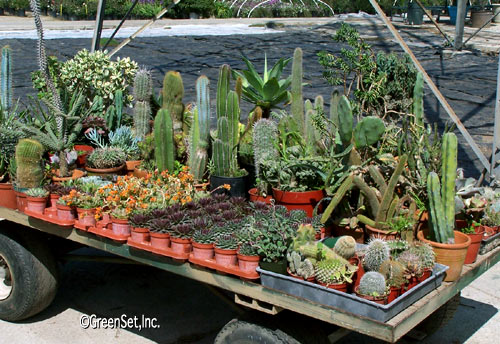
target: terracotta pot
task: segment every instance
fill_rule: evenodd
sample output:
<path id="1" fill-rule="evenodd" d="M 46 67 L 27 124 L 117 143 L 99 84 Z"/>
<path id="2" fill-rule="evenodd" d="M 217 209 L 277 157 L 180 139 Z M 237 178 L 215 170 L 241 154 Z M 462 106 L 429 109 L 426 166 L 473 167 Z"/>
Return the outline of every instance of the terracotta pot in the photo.
<path id="1" fill-rule="evenodd" d="M 85 174 L 85 172 L 77 169 L 75 169 L 72 171 L 72 175 L 67 177 L 59 177 L 59 170 L 55 170 L 54 173 L 56 175 L 52 176 L 52 181 L 56 183 L 59 183 L 64 181 L 75 180 L 80 178 L 84 176 Z"/>
<path id="2" fill-rule="evenodd" d="M 184 239 L 172 237 L 170 238 L 171 242 L 171 248 L 173 252 L 179 254 L 183 254 L 190 253 L 192 249 L 191 239 Z"/>
<path id="3" fill-rule="evenodd" d="M 69 221 L 73 220 L 75 219 L 75 215 L 74 210 L 72 207 L 64 205 L 58 204 L 56 205 L 57 209 L 57 216 L 60 220 Z"/>
<path id="4" fill-rule="evenodd" d="M 127 219 L 117 219 L 113 217 L 111 217 L 112 225 L 112 231 L 115 235 L 126 236 L 130 236 L 131 232 L 131 229 Z"/>
<path id="5" fill-rule="evenodd" d="M 252 188 L 248 191 L 249 195 L 249 200 L 252 202 L 263 202 L 267 204 L 270 204 L 273 196 L 269 195 L 265 197 L 260 195 L 257 188 Z"/>
<path id="6" fill-rule="evenodd" d="M 387 297 L 387 303 L 391 303 L 393 301 L 398 297 L 401 295 L 401 287 L 395 287 L 391 286 L 390 289 L 390 291 Z"/>
<path id="7" fill-rule="evenodd" d="M 125 164 L 122 165 L 117 167 L 102 169 L 91 168 L 87 166 L 86 165 L 85 170 L 95 175 L 101 175 L 118 174 L 124 170 Z"/>
<path id="8" fill-rule="evenodd" d="M 160 233 L 150 231 L 150 238 L 151 246 L 155 248 L 162 249 L 166 249 L 170 247 L 171 241 L 170 234 L 168 233 Z"/>
<path id="9" fill-rule="evenodd" d="M 351 236 L 355 239 L 357 243 L 364 244 L 364 238 L 365 236 L 363 228 L 359 227 L 353 229 L 349 226 L 341 226 L 334 224 L 333 223 L 332 230 L 332 236 L 337 237 L 346 235 Z"/>
<path id="10" fill-rule="evenodd" d="M 470 246 L 471 240 L 467 235 L 458 231 L 454 231 L 455 237 L 455 244 L 444 244 L 435 242 L 425 239 L 423 230 L 417 233 L 418 239 L 431 245 L 436 255 L 436 262 L 445 265 L 449 266 L 444 281 L 448 282 L 457 280 L 461 273 L 467 252 L 468 247 Z"/>
<path id="11" fill-rule="evenodd" d="M 213 243 L 209 244 L 205 244 L 194 242 L 192 242 L 192 249 L 194 257 L 198 259 L 205 260 L 209 260 L 213 259 L 214 255 L 214 247 Z"/>
<path id="12" fill-rule="evenodd" d="M 31 197 L 27 196 L 26 198 L 27 202 L 27 205 L 26 209 L 36 213 L 43 214 L 45 209 L 47 205 L 47 197 L 40 198 L 38 197 Z"/>
<path id="13" fill-rule="evenodd" d="M 381 230 L 368 225 L 365 225 L 366 230 L 368 235 L 370 239 L 379 238 L 385 240 L 385 241 L 394 240 L 400 237 L 399 233 L 386 231 L 387 230 Z"/>
<path id="14" fill-rule="evenodd" d="M 137 178 L 146 178 L 148 174 L 148 172 L 149 171 L 140 169 L 137 167 L 134 168 L 133 176 Z"/>
<path id="15" fill-rule="evenodd" d="M 483 238 L 485 233 L 485 229 L 481 226 L 479 226 L 475 228 L 475 233 L 473 234 L 465 234 L 470 237 L 471 241 L 471 243 L 467 250 L 467 254 L 465 259 L 464 264 L 471 264 L 475 262 L 481 245 L 481 242 Z"/>
<path id="16" fill-rule="evenodd" d="M 131 240 L 132 240 L 136 242 L 148 242 L 150 237 L 150 233 L 148 228 L 136 227 L 132 227 L 131 230 Z"/>
<path id="17" fill-rule="evenodd" d="M 320 285 L 328 288 L 337 290 L 343 292 L 347 292 L 347 283 L 335 284 L 326 284 L 318 282 Z"/>
<path id="18" fill-rule="evenodd" d="M 214 248 L 215 256 L 216 263 L 223 266 L 232 266 L 237 265 L 237 251 L 236 249 L 232 250 L 218 249 L 220 248 Z"/>
<path id="19" fill-rule="evenodd" d="M 76 163 L 77 165 L 77 167 L 81 168 L 85 166 L 88 155 L 95 149 L 91 146 L 87 145 L 74 145 L 74 150 L 77 151 L 81 151 L 85 152 L 79 155 L 78 155 Z"/>
<path id="20" fill-rule="evenodd" d="M 197 192 L 198 191 L 206 191 L 210 189 L 210 182 L 206 182 L 206 183 L 195 184 L 194 186 Z"/>
<path id="21" fill-rule="evenodd" d="M 500 227 L 493 227 L 482 225 L 480 226 L 483 227 L 483 228 L 485 232 L 485 237 L 488 237 L 494 235 L 498 232 L 498 228 Z"/>
<path id="22" fill-rule="evenodd" d="M 16 193 L 14 191 L 11 183 L 0 183 L 0 207 L 5 207 L 11 209 L 17 209 Z"/>
<path id="23" fill-rule="evenodd" d="M 384 305 L 387 303 L 387 295 L 377 296 L 378 297 L 365 295 L 359 293 L 358 290 L 359 287 L 356 287 L 354 291 L 355 291 L 356 296 L 379 304 Z"/>
<path id="24" fill-rule="evenodd" d="M 132 176 L 134 173 L 135 168 L 141 164 L 142 160 L 135 160 L 133 161 L 126 161 L 126 167 L 127 175 Z"/>
<path id="25" fill-rule="evenodd" d="M 313 211 L 317 203 L 321 201 L 325 195 L 325 190 L 318 190 L 302 192 L 294 192 L 284 191 L 273 188 L 273 197 L 277 203 L 285 206 L 289 210 L 297 209 L 301 209 L 305 211 L 308 217 L 313 217 Z M 321 213 L 321 205 L 317 211 Z"/>
<path id="26" fill-rule="evenodd" d="M 60 197 L 60 195 L 56 194 L 50 194 L 49 199 L 50 203 L 50 207 L 52 208 L 56 208 L 56 206 L 57 202 Z"/>
<path id="27" fill-rule="evenodd" d="M 78 219 L 79 223 L 86 226 L 95 226 L 96 222 L 95 217 L 96 210 L 94 209 L 96 208 L 90 209 L 77 208 L 76 211 L 77 211 Z"/>
<path id="28" fill-rule="evenodd" d="M 16 206 L 19 211 L 24 212 L 26 208 L 27 204 L 26 196 L 23 192 L 17 191 L 15 191 L 16 199 Z"/>

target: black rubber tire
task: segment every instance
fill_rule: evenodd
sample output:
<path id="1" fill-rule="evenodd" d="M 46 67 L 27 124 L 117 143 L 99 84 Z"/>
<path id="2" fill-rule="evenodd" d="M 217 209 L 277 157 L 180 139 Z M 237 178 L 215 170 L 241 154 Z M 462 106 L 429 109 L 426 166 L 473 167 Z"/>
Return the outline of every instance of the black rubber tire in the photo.
<path id="1" fill-rule="evenodd" d="M 58 284 L 58 270 L 56 261 L 47 243 L 47 238 L 34 230 L 25 228 L 13 228 L 1 220 L 0 239 L 0 254 L 9 266 L 12 283 L 12 290 L 9 296 L 0 302 L 0 319 L 8 321 L 19 321 L 30 317 L 40 312 L 49 306 L 56 295 Z"/>
<path id="2" fill-rule="evenodd" d="M 284 344 L 293 343 L 283 339 L 283 333 L 274 331 L 262 326 L 244 321 L 234 319 L 224 326 L 215 339 L 214 344 Z"/>
<path id="3" fill-rule="evenodd" d="M 430 336 L 447 323 L 453 318 L 458 308 L 460 301 L 460 292 L 430 315 L 418 325 L 415 329 L 424 333 L 428 336 Z"/>

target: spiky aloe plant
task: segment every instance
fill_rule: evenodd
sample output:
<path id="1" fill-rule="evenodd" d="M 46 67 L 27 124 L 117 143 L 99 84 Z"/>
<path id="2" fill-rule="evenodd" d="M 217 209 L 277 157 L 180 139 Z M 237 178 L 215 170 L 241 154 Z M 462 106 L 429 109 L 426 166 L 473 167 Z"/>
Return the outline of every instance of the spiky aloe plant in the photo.
<path id="1" fill-rule="evenodd" d="M 190 130 L 189 141 L 189 149 L 188 166 L 196 181 L 201 181 L 204 177 L 208 160 L 208 155 L 210 128 L 210 97 L 209 80 L 205 75 L 198 78 L 196 85 L 196 90 L 197 96 L 196 107 L 193 114 L 193 122 Z"/>

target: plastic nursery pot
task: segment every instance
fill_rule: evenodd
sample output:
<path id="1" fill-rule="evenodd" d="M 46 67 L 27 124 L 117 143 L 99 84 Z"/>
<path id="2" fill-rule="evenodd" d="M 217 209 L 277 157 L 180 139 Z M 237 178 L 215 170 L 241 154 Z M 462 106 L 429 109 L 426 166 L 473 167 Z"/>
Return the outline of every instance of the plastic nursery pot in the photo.
<path id="1" fill-rule="evenodd" d="M 470 246 L 471 240 L 467 235 L 458 231 L 454 231 L 455 237 L 455 244 L 444 244 L 431 241 L 424 237 L 424 232 L 420 231 L 417 235 L 418 239 L 431 245 L 436 255 L 436 262 L 445 265 L 449 266 L 449 270 L 447 270 L 444 280 L 446 282 L 455 281 L 460 276 L 467 252 L 468 247 Z"/>
<path id="2" fill-rule="evenodd" d="M 357 296 L 366 300 L 374 302 L 379 304 L 384 305 L 387 303 L 387 295 L 378 296 L 374 296 L 364 295 L 359 293 L 359 287 L 356 287 L 354 291 L 356 295 Z"/>
<path id="3" fill-rule="evenodd" d="M 242 255 L 238 253 L 237 256 L 238 262 L 238 266 L 241 271 L 247 273 L 255 273 L 258 266 L 259 266 L 260 256 L 252 256 Z"/>
<path id="4" fill-rule="evenodd" d="M 481 245 L 481 242 L 484 236 L 485 230 L 482 226 L 479 226 L 475 228 L 475 233 L 471 234 L 465 234 L 471 239 L 471 243 L 467 250 L 466 258 L 465 259 L 464 264 L 471 264 L 475 262 Z"/>
<path id="5" fill-rule="evenodd" d="M 57 202 L 60 197 L 60 195 L 56 194 L 50 194 L 49 199 L 50 203 L 50 207 L 52 208 L 56 208 L 56 206 Z"/>
<path id="6" fill-rule="evenodd" d="M 432 269 L 425 269 L 422 274 L 422 275 L 417 277 L 418 284 L 424 281 L 429 278 L 432 274 Z"/>
<path id="7" fill-rule="evenodd" d="M 182 254 L 189 253 L 191 252 L 192 248 L 191 240 L 189 239 L 184 239 L 172 237 L 170 238 L 171 242 L 171 248 L 174 253 Z"/>
<path id="8" fill-rule="evenodd" d="M 126 236 L 130 236 L 131 232 L 131 229 L 127 219 L 117 219 L 112 217 L 111 219 L 112 223 L 112 231 L 115 235 Z"/>
<path id="9" fill-rule="evenodd" d="M 27 199 L 26 201 L 27 196 L 22 192 L 18 191 L 15 191 L 16 197 L 16 206 L 19 211 L 24 212 L 26 208 L 27 204 Z"/>
<path id="10" fill-rule="evenodd" d="M 418 278 L 416 277 L 411 277 L 409 281 L 408 280 L 405 287 L 406 291 L 408 291 L 416 286 L 419 282 Z"/>
<path id="11" fill-rule="evenodd" d="M 215 256 L 215 260 L 217 264 L 224 266 L 232 266 L 237 265 L 237 251 L 236 249 L 232 249 L 228 250 L 224 249 L 214 248 Z"/>
<path id="12" fill-rule="evenodd" d="M 72 175 L 67 177 L 59 177 L 59 170 L 56 170 L 54 176 L 52 176 L 52 181 L 56 183 L 58 183 L 66 181 L 79 179 L 85 175 L 85 172 L 77 169 L 75 169 L 72 171 Z"/>
<path id="13" fill-rule="evenodd" d="M 296 192 L 284 191 L 274 188 L 273 189 L 273 198 L 276 200 L 277 204 L 284 205 L 288 210 L 301 209 L 305 211 L 308 217 L 312 217 L 314 209 L 318 202 L 320 202 L 323 198 L 325 194 L 325 190 L 319 190 L 300 192 Z M 318 212 L 321 212 L 322 209 L 321 204 L 318 208 Z"/>
<path id="14" fill-rule="evenodd" d="M 47 204 L 47 197 L 40 198 L 38 197 L 31 197 L 27 196 L 26 198 L 27 202 L 27 205 L 26 209 L 33 212 L 41 214 L 43 214 Z"/>
<path id="15" fill-rule="evenodd" d="M 284 275 L 287 275 L 287 267 L 288 263 L 286 259 L 282 259 L 282 260 L 271 262 L 259 261 L 259 265 L 262 269 Z"/>
<path id="16" fill-rule="evenodd" d="M 381 239 L 386 240 L 384 241 L 394 240 L 400 237 L 399 233 L 386 231 L 387 230 L 381 230 L 368 225 L 365 225 L 366 231 L 370 239 L 378 238 Z"/>
<path id="17" fill-rule="evenodd" d="M 330 289 L 332 289 L 343 292 L 347 292 L 348 288 L 348 287 L 347 283 L 335 284 L 327 284 L 318 282 L 319 285 L 326 287 Z"/>
<path id="18" fill-rule="evenodd" d="M 267 204 L 270 204 L 273 196 L 269 195 L 265 197 L 260 195 L 257 188 L 251 188 L 248 192 L 249 196 L 249 200 L 252 202 L 263 202 Z"/>
<path id="19" fill-rule="evenodd" d="M 390 291 L 387 297 L 387 303 L 391 303 L 393 301 L 398 297 L 401 295 L 401 287 L 395 287 L 391 286 L 390 289 Z"/>
<path id="20" fill-rule="evenodd" d="M 142 243 L 144 242 L 148 242 L 150 237 L 150 233 L 148 228 L 136 227 L 132 227 L 131 230 L 131 239 L 136 242 Z"/>
<path id="21" fill-rule="evenodd" d="M 210 189 L 213 190 L 225 184 L 230 185 L 230 190 L 223 189 L 217 189 L 216 193 L 220 192 L 221 193 L 226 192 L 231 197 L 241 197 L 246 198 L 247 196 L 246 182 L 248 174 L 244 176 L 234 177 L 210 176 Z"/>
<path id="22" fill-rule="evenodd" d="M 214 247 L 213 243 L 208 244 L 204 244 L 195 242 L 192 242 L 192 249 L 194 257 L 198 259 L 205 260 L 209 260 L 213 259 L 214 255 Z"/>
<path id="23" fill-rule="evenodd" d="M 94 209 L 89 209 L 77 208 L 78 221 L 81 225 L 88 226 L 95 226 L 96 222 L 95 218 L 95 214 L 96 210 Z"/>
<path id="24" fill-rule="evenodd" d="M 0 183 L 0 207 L 4 207 L 12 209 L 17 209 L 17 204 L 15 191 L 14 191 L 11 183 Z"/>
<path id="25" fill-rule="evenodd" d="M 125 164 L 122 165 L 117 167 L 112 168 L 102 169 L 91 168 L 86 166 L 85 169 L 89 174 L 94 175 L 106 176 L 105 175 L 121 174 L 125 166 Z"/>
<path id="26" fill-rule="evenodd" d="M 56 205 L 57 209 L 57 216 L 60 220 L 69 221 L 74 220 L 75 218 L 74 210 L 72 207 L 64 205 L 58 204 Z"/>
<path id="27" fill-rule="evenodd" d="M 358 270 L 353 274 L 352 279 L 353 283 L 349 284 L 348 287 L 349 291 L 353 291 L 356 286 L 358 286 L 362 276 L 363 276 L 365 272 L 363 267 L 362 260 L 355 253 L 355 256 L 350 258 L 349 260 L 348 260 L 350 264 L 358 267 Z"/>
<path id="28" fill-rule="evenodd" d="M 77 167 L 81 168 L 85 166 L 87 158 L 88 155 L 93 151 L 93 147 L 88 145 L 74 145 L 74 150 L 78 152 L 84 152 L 80 154 L 79 154 L 76 161 Z"/>
<path id="29" fill-rule="evenodd" d="M 127 175 L 132 176 L 133 176 L 135 168 L 139 166 L 141 164 L 142 160 L 135 160 L 131 161 L 126 161 L 126 169 Z"/>
<path id="30" fill-rule="evenodd" d="M 151 246 L 155 248 L 162 249 L 166 249 L 170 247 L 171 241 L 170 234 L 166 233 L 150 232 L 150 238 Z"/>

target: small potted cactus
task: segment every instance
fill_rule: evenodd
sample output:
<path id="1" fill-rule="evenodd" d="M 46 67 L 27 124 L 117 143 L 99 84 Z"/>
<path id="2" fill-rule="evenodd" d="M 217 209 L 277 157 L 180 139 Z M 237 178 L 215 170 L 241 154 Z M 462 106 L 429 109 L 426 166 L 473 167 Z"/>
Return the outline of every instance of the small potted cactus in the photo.
<path id="1" fill-rule="evenodd" d="M 390 289 L 387 300 L 388 304 L 401 295 L 402 289 L 407 281 L 404 276 L 405 272 L 405 267 L 401 262 L 394 260 L 390 259 L 385 261 L 381 264 L 379 272 L 385 277 L 386 285 Z"/>
<path id="2" fill-rule="evenodd" d="M 47 198 L 49 194 L 44 188 L 30 188 L 25 193 L 27 197 L 27 210 L 37 213 L 43 214 L 47 204 Z"/>
<path id="3" fill-rule="evenodd" d="M 400 254 L 397 259 L 405 268 L 404 277 L 407 282 L 404 288 L 406 292 L 416 286 L 419 282 L 418 283 L 418 278 L 422 276 L 423 270 L 420 258 L 417 254 L 408 250 Z"/>
<path id="4" fill-rule="evenodd" d="M 78 219 L 79 223 L 86 226 L 94 226 L 96 222 L 96 208 L 99 203 L 99 199 L 93 196 L 86 194 L 78 194 L 77 199 L 75 202 Z"/>
<path id="5" fill-rule="evenodd" d="M 372 239 L 369 243 L 363 258 L 363 265 L 366 271 L 379 271 L 380 267 L 382 263 L 390 258 L 390 249 L 386 241 L 379 239 Z"/>
<path id="6" fill-rule="evenodd" d="M 237 264 L 237 258 L 238 240 L 234 235 L 230 234 L 226 234 L 219 236 L 215 242 L 215 259 L 217 264 L 224 266 L 233 266 Z"/>
<path id="7" fill-rule="evenodd" d="M 193 227 L 188 224 L 181 224 L 183 223 L 171 226 L 170 231 L 171 248 L 174 253 L 183 254 L 190 253 L 192 249 L 191 239 L 193 232 Z"/>
<path id="8" fill-rule="evenodd" d="M 243 243 L 239 248 L 237 254 L 238 262 L 238 266 L 241 271 L 247 273 L 255 273 L 257 268 L 259 265 L 260 257 L 257 252 L 257 249 L 250 243 Z"/>
<path id="9" fill-rule="evenodd" d="M 169 220 L 164 218 L 158 218 L 154 217 L 150 222 L 150 241 L 153 248 L 163 249 L 167 249 L 170 245 L 170 234 L 168 230 L 169 224 Z"/>
<path id="10" fill-rule="evenodd" d="M 59 198 L 56 204 L 57 210 L 57 215 L 58 219 L 66 221 L 70 221 L 75 219 L 75 211 L 73 205 L 73 204 L 70 199 L 66 197 L 71 195 L 71 192 L 70 194 L 63 196 Z M 72 190 L 74 191 L 76 194 L 76 190 Z"/>
<path id="11" fill-rule="evenodd" d="M 141 243 L 144 242 L 148 242 L 150 237 L 149 224 L 151 217 L 146 213 L 142 212 L 138 212 L 129 217 L 129 222 L 131 226 L 131 240 Z"/>
<path id="12" fill-rule="evenodd" d="M 352 266 L 346 261 L 340 258 L 335 259 L 328 259 L 317 262 L 315 266 L 315 276 L 316 280 L 320 285 L 343 292 L 347 292 L 348 284 L 352 283 L 352 277 L 357 268 Z"/>
<path id="13" fill-rule="evenodd" d="M 192 240 L 193 250 L 193 254 L 195 258 L 206 260 L 213 259 L 214 255 L 214 251 L 215 233 L 211 229 L 207 228 L 200 228 L 196 230 L 195 229 Z M 204 221 L 201 219 L 195 219 L 195 221 Z"/>
<path id="14" fill-rule="evenodd" d="M 435 252 L 429 244 L 421 242 L 415 242 L 409 249 L 409 251 L 415 253 L 419 257 L 422 270 L 422 275 L 416 278 L 421 282 L 430 277 L 433 269 L 435 265 Z"/>
<path id="15" fill-rule="evenodd" d="M 125 152 L 121 149 L 116 147 L 107 147 L 103 148 L 98 148 L 93 151 L 87 158 L 87 163 L 85 169 L 89 172 L 93 174 L 102 175 L 114 174 L 118 173 L 123 170 L 124 166 L 125 166 L 126 156 Z"/>
<path id="16" fill-rule="evenodd" d="M 385 278 L 381 273 L 374 271 L 370 271 L 365 273 L 361 279 L 359 286 L 355 288 L 355 292 L 358 297 L 383 305 L 387 303 L 387 297 L 388 295 Z"/>
<path id="17" fill-rule="evenodd" d="M 288 268 L 287 269 L 288 274 L 297 279 L 304 280 L 311 282 L 315 281 L 315 275 L 314 266 L 309 258 L 304 259 L 300 253 L 296 251 L 292 251 L 287 253 Z"/>
<path id="18" fill-rule="evenodd" d="M 337 240 L 334 246 L 334 251 L 342 257 L 347 260 L 352 264 L 357 265 L 357 258 L 355 257 L 356 253 L 356 243 L 355 239 L 351 236 L 340 236 Z"/>

